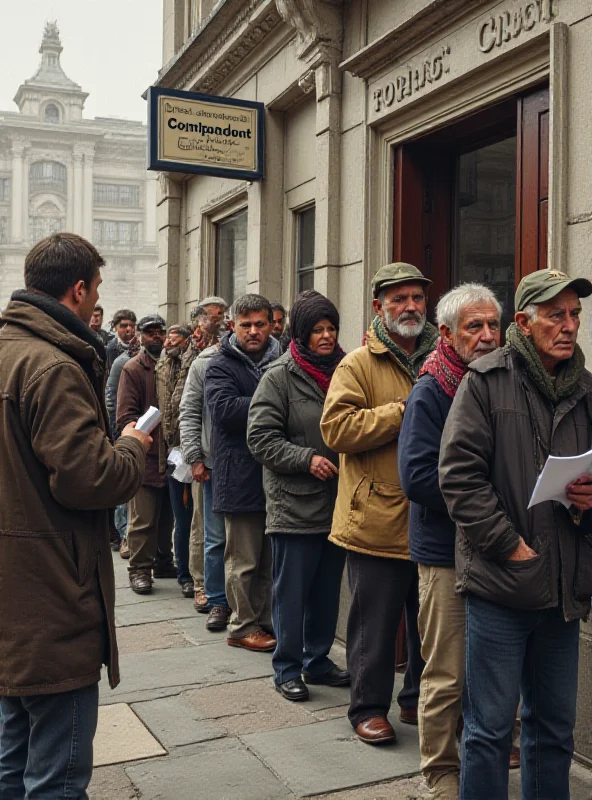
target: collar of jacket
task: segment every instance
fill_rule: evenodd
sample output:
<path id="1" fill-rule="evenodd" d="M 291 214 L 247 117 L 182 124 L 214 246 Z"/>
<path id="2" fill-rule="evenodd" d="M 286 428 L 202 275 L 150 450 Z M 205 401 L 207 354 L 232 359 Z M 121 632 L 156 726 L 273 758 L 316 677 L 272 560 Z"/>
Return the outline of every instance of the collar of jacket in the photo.
<path id="1" fill-rule="evenodd" d="M 147 370 L 156 370 L 156 365 L 158 360 L 156 360 L 142 347 L 140 351 L 136 357 L 141 365 Z"/>
<path id="2" fill-rule="evenodd" d="M 104 362 L 106 358 L 105 346 L 99 337 L 78 317 L 63 304 L 47 294 L 20 290 L 12 294 L 11 300 L 2 314 L 2 321 L 19 325 L 50 342 L 79 362 L 84 363 L 92 362 L 98 357 Z"/>

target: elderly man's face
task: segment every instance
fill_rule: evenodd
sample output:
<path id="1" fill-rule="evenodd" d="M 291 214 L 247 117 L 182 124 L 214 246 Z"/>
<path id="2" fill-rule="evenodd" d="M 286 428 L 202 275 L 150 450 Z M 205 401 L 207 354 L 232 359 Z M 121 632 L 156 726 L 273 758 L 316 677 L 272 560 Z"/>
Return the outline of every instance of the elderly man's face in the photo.
<path id="1" fill-rule="evenodd" d="M 206 314 L 200 317 L 200 324 L 203 330 L 209 333 L 214 333 L 218 331 L 224 319 L 225 309 L 221 306 L 212 304 L 204 307 Z"/>
<path id="2" fill-rule="evenodd" d="M 524 334 L 531 337 L 545 368 L 552 374 L 561 361 L 571 358 L 574 352 L 580 323 L 581 305 L 579 297 L 574 290 L 567 288 L 551 300 L 537 305 L 537 318 L 532 320 L 523 312 L 518 312 L 515 318 L 518 325 Z"/>
<path id="3" fill-rule="evenodd" d="M 464 363 L 469 364 L 483 355 L 496 349 L 500 344 L 501 327 L 499 314 L 494 304 L 487 302 L 477 302 L 468 304 L 461 309 L 458 320 L 457 330 L 453 331 L 445 325 L 440 325 L 440 334 L 443 340 L 453 348 Z"/>
<path id="4" fill-rule="evenodd" d="M 282 335 L 284 331 L 286 321 L 285 316 L 282 311 L 278 309 L 274 309 L 273 312 L 272 335 L 276 338 L 279 339 Z"/>
<path id="5" fill-rule="evenodd" d="M 405 339 L 412 339 L 418 337 L 423 331 L 426 320 L 426 296 L 424 286 L 418 283 L 404 283 L 387 288 L 382 302 L 376 299 L 372 302 L 376 313 L 381 316 L 388 331 Z"/>
<path id="6" fill-rule="evenodd" d="M 174 329 L 169 332 L 168 337 L 171 347 L 176 347 L 186 343 L 187 337 L 181 333 L 180 333 L 178 329 Z"/>

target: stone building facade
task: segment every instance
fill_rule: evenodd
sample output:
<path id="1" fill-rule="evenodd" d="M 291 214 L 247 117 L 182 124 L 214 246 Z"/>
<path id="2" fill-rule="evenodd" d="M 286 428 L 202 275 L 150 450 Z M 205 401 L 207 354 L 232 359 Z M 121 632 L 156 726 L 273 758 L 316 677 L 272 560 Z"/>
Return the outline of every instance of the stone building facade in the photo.
<path id="1" fill-rule="evenodd" d="M 592 51 L 592 19 L 589 0 L 262 0 L 164 0 L 163 65 L 157 85 L 263 102 L 266 109 L 266 179 L 255 183 L 188 175 L 160 175 L 159 213 L 159 301 L 169 320 L 183 315 L 201 294 L 223 291 L 232 299 L 245 290 L 258 291 L 289 306 L 298 290 L 312 285 L 336 301 L 342 316 L 341 342 L 347 350 L 358 346 L 371 314 L 369 279 L 380 265 L 400 259 L 414 263 L 432 278 L 431 309 L 442 292 L 461 281 L 478 280 L 495 287 L 510 318 L 514 288 L 523 275 L 549 265 L 575 275 L 591 275 L 592 189 L 589 164 L 592 147 L 588 57 Z M 592 759 L 592 627 L 582 625 L 581 683 L 577 747 L 580 757 Z M 580 341 L 592 361 L 590 301 L 585 301 Z"/>
<path id="2" fill-rule="evenodd" d="M 143 123 L 111 118 L 84 119 L 83 111 L 87 93 L 66 76 L 60 64 L 62 48 L 56 23 L 48 23 L 43 34 L 40 65 L 35 75 L 20 86 L 14 99 L 19 112 L 0 111 L 0 308 L 6 304 L 12 291 L 23 287 L 23 265 L 25 256 L 35 242 L 52 232 L 68 230 L 83 235 L 95 244 L 107 262 L 100 291 L 106 321 L 118 307 L 131 306 L 140 314 L 154 313 L 157 306 L 156 176 L 146 171 L 146 127 Z"/>

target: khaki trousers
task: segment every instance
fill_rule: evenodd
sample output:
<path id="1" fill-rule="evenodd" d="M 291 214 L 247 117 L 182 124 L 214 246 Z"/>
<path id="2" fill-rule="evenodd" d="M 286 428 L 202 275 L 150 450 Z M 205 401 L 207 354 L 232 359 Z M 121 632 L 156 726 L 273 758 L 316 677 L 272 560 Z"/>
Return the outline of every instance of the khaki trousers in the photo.
<path id="1" fill-rule="evenodd" d="M 130 551 L 130 572 L 152 568 L 157 555 L 166 560 L 172 560 L 172 536 L 174 524 L 174 519 L 167 486 L 160 488 L 141 486 L 135 497 L 130 501 L 129 506 L 128 534 L 127 538 Z"/>
<path id="2" fill-rule="evenodd" d="M 438 567 L 419 565 L 419 609 L 418 626 L 422 645 L 421 652 L 425 665 L 421 680 L 418 713 L 421 765 L 422 771 L 429 786 L 433 787 L 442 773 L 453 773 L 457 781 L 460 768 L 456 737 L 457 725 L 462 713 L 462 696 L 465 674 L 465 606 L 463 598 L 455 593 L 455 567 Z"/>
<path id="3" fill-rule="evenodd" d="M 189 552 L 189 569 L 194 581 L 196 589 L 204 586 L 204 534 L 203 511 L 203 491 L 202 484 L 195 481 L 192 482 L 191 487 L 194 508 L 190 535 Z"/>
<path id="4" fill-rule="evenodd" d="M 272 561 L 271 552 L 271 544 L 269 538 L 265 533 L 266 512 L 252 512 L 244 514 L 233 514 L 225 515 L 226 540 L 225 557 L 225 579 L 227 600 L 232 612 L 228 627 L 229 638 L 241 638 L 260 629 L 272 632 L 271 609 Z"/>

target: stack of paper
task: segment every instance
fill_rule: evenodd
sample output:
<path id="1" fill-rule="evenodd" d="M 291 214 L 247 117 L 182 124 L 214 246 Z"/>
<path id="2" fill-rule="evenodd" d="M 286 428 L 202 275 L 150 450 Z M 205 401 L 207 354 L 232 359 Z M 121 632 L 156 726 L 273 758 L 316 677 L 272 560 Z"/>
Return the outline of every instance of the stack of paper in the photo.
<path id="1" fill-rule="evenodd" d="M 155 406 L 150 406 L 148 410 L 138 420 L 136 424 L 136 429 L 148 434 L 149 434 L 156 428 L 160 421 L 161 415 L 159 410 Z"/>
<path id="2" fill-rule="evenodd" d="M 568 510 L 571 504 L 566 495 L 566 487 L 581 476 L 592 473 L 592 450 L 578 456 L 568 457 L 550 456 L 537 480 L 528 508 L 545 501 L 556 501 L 562 503 Z"/>

